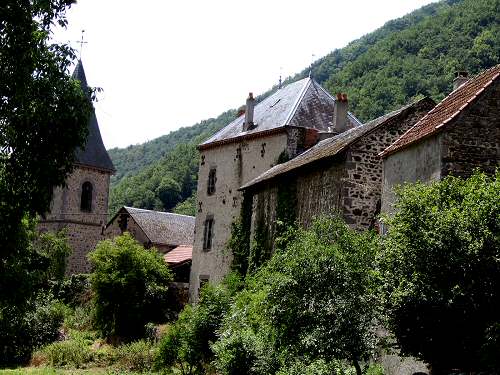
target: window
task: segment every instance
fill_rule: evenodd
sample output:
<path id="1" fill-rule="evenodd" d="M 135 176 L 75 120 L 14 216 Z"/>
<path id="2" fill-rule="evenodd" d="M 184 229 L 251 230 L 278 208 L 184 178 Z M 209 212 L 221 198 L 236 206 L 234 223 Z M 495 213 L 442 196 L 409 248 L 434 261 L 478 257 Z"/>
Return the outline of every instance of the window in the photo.
<path id="1" fill-rule="evenodd" d="M 198 297 L 200 297 L 200 294 L 202 289 L 209 281 L 209 276 L 207 275 L 200 275 L 199 278 L 199 282 Z"/>
<path id="2" fill-rule="evenodd" d="M 216 182 L 216 169 L 214 168 L 212 169 L 210 169 L 208 178 L 207 193 L 208 195 L 212 195 L 215 191 L 216 190 L 215 186 Z"/>
<path id="3" fill-rule="evenodd" d="M 211 249 L 212 247 L 212 242 L 214 227 L 214 220 L 212 216 L 208 216 L 205 221 L 204 230 L 203 250 L 207 251 Z"/>
<path id="4" fill-rule="evenodd" d="M 91 212 L 92 210 L 92 197 L 93 187 L 91 183 L 87 181 L 83 183 L 82 187 L 81 198 L 81 211 L 87 212 Z"/>

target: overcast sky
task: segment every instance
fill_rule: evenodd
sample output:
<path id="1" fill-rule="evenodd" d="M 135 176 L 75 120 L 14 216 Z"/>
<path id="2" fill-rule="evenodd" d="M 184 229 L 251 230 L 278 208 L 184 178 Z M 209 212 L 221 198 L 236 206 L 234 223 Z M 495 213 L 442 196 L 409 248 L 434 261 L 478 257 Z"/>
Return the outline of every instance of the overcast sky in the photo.
<path id="1" fill-rule="evenodd" d="M 228 109 L 242 105 L 250 90 L 258 95 L 277 83 L 281 70 L 284 77 L 295 74 L 309 65 L 314 54 L 316 59 L 381 26 L 387 21 L 404 15 L 432 1 L 428 0 L 351 0 L 347 1 L 331 0 L 255 0 L 251 1 L 229 0 L 183 0 L 173 1 L 151 0 L 134 1 L 126 0 L 79 0 L 68 13 L 69 27 L 63 31 L 56 31 L 54 39 L 60 42 L 70 42 L 77 49 L 82 28 L 87 42 L 83 47 L 82 58 L 89 85 L 104 88 L 95 106 L 102 136 L 107 149 L 145 142 L 184 126 L 190 126 L 201 120 L 216 116 Z"/>

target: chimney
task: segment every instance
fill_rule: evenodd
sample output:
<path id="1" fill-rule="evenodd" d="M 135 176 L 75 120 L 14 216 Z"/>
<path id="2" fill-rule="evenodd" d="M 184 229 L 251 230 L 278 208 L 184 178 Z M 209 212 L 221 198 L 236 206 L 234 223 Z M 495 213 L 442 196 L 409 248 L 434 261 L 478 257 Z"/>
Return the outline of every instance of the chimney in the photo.
<path id="1" fill-rule="evenodd" d="M 254 115 L 255 100 L 253 96 L 254 95 L 250 91 L 249 96 L 246 100 L 245 121 L 243 125 L 243 131 L 251 130 L 254 126 L 254 121 L 253 123 Z"/>
<path id="2" fill-rule="evenodd" d="M 468 72 L 466 71 L 459 71 L 455 72 L 455 77 L 453 81 L 453 90 L 456 90 L 466 82 L 468 81 Z"/>
<path id="3" fill-rule="evenodd" d="M 334 105 L 333 132 L 339 134 L 347 130 L 347 121 L 348 103 L 347 94 L 343 93 L 338 93 Z"/>

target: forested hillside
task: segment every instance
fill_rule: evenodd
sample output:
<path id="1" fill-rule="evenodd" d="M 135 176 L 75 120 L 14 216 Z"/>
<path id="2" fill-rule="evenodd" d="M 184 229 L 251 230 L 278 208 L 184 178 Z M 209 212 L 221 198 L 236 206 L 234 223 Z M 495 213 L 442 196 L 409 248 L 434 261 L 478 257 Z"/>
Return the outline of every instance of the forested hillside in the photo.
<path id="1" fill-rule="evenodd" d="M 388 22 L 384 26 L 315 62 L 313 66 L 313 77 L 333 94 L 340 91 L 348 93 L 350 101 L 350 110 L 364 122 L 405 104 L 421 95 L 427 95 L 438 101 L 451 91 L 453 73 L 458 70 L 467 70 L 473 74 L 500 62 L 500 0 L 447 0 L 426 6 L 399 19 Z M 121 149 L 111 149 L 110 154 L 117 170 L 111 192 L 110 211 L 113 212 L 122 205 L 162 210 L 171 210 L 194 215 L 197 166 L 197 153 L 195 145 L 234 119 L 235 111 L 231 109 L 214 119 L 203 121 L 191 127 L 183 128 L 144 144 Z M 286 83 L 300 79 L 308 73 L 307 69 L 289 79 Z M 270 95 L 274 88 L 260 97 Z"/>

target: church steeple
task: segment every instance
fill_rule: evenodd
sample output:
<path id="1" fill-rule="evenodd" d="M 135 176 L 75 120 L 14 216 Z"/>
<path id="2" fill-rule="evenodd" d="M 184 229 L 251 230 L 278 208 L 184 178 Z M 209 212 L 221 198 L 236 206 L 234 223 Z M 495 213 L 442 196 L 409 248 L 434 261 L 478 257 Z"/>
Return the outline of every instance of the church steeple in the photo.
<path id="1" fill-rule="evenodd" d="M 115 168 L 104 146 L 101 136 L 94 109 L 89 119 L 88 126 L 88 135 L 86 143 L 83 149 L 78 149 L 76 152 L 76 163 L 81 165 L 90 167 L 113 173 L 115 172 Z M 87 90 L 88 86 L 82 62 L 80 59 L 73 73 L 72 77 L 80 81 L 83 90 Z"/>

